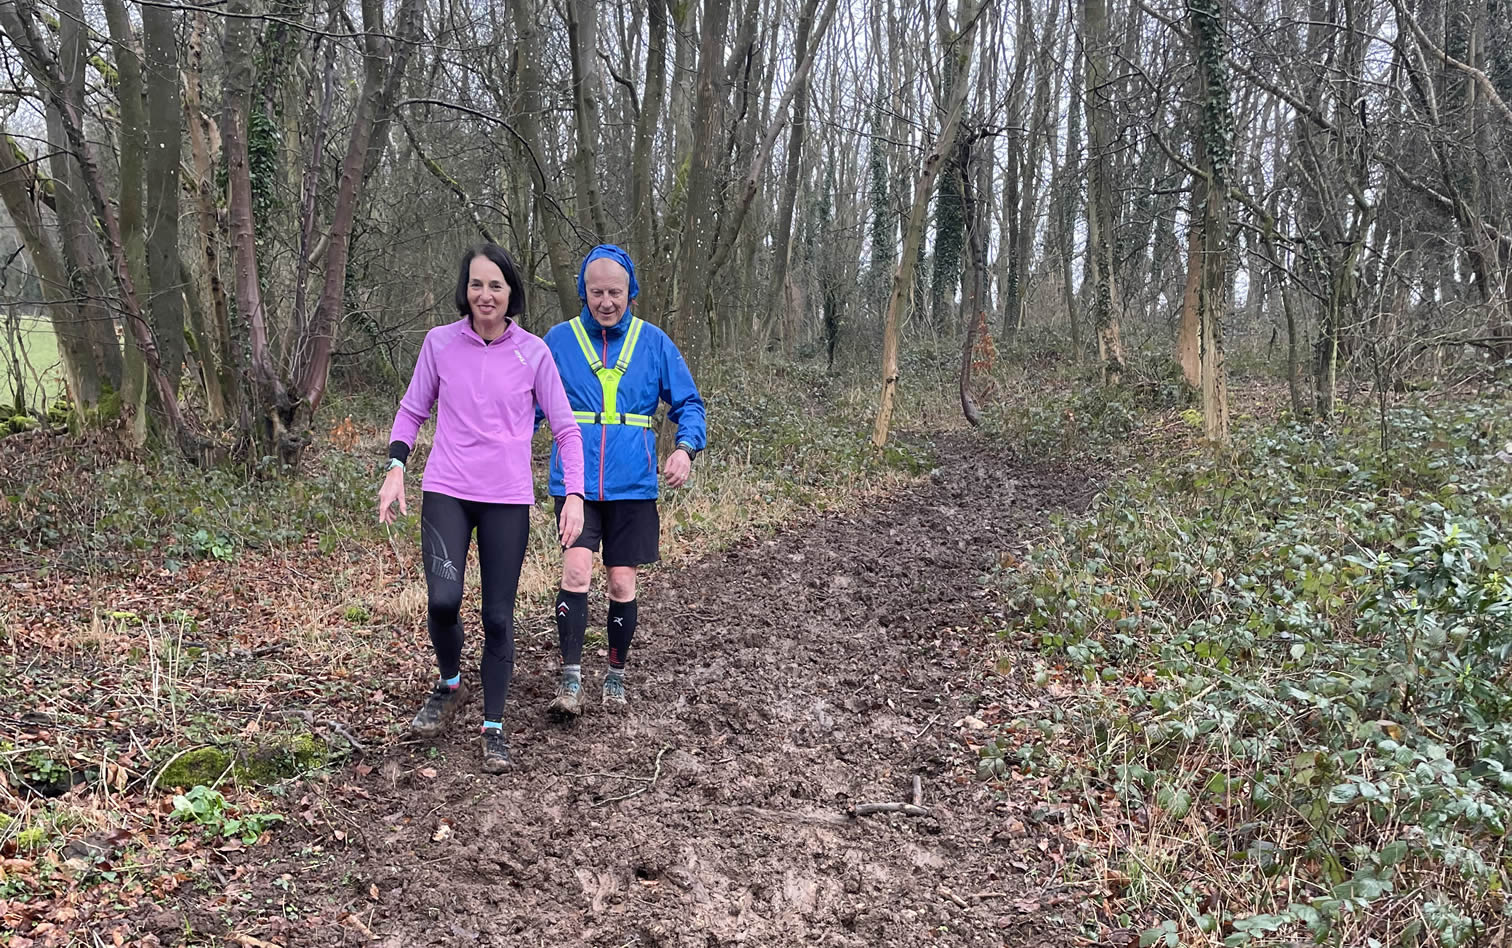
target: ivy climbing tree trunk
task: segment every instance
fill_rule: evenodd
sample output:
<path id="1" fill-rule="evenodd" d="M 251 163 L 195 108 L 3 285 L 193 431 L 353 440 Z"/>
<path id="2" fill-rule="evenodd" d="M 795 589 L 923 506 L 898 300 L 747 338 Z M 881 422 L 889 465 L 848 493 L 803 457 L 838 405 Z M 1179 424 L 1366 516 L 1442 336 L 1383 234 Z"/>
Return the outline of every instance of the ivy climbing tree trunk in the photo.
<path id="1" fill-rule="evenodd" d="M 1222 0 L 1188 0 L 1188 14 L 1197 63 L 1196 92 L 1200 110 L 1194 149 L 1199 173 L 1194 176 L 1193 209 L 1200 214 L 1201 253 L 1195 297 L 1198 328 L 1198 353 L 1205 434 L 1211 443 L 1227 444 L 1230 435 L 1223 347 L 1222 319 L 1227 307 L 1228 281 L 1228 193 L 1233 152 L 1234 127 L 1229 94 L 1229 78 L 1222 13 Z"/>
<path id="2" fill-rule="evenodd" d="M 257 414 L 251 434 L 267 454 L 284 440 L 290 408 L 288 392 L 273 363 L 262 295 L 253 214 L 253 201 L 248 150 L 249 122 L 254 71 L 250 0 L 228 0 L 223 40 L 223 111 L 220 125 L 227 176 L 227 209 L 231 241 L 235 296 L 239 317 L 246 322 L 250 352 L 251 387 Z"/>
<path id="3" fill-rule="evenodd" d="M 1101 368 L 1105 383 L 1115 386 L 1121 382 L 1126 361 L 1121 335 L 1122 300 L 1117 280 L 1112 179 L 1114 166 L 1113 145 L 1114 118 L 1110 100 L 1112 93 L 1108 63 L 1109 51 L 1108 22 L 1106 0 L 1083 0 L 1085 89 L 1088 142 L 1087 205 L 1087 231 L 1088 275 L 1092 283 L 1093 324 L 1096 330 Z"/>

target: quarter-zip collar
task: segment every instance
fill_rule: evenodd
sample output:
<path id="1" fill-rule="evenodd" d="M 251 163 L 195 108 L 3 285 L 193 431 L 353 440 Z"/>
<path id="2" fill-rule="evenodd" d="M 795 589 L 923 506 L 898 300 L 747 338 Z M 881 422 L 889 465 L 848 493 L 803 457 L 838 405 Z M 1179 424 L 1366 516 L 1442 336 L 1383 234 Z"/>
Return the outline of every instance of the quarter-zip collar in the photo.
<path id="1" fill-rule="evenodd" d="M 584 328 L 588 333 L 590 338 L 603 341 L 619 339 L 628 331 L 632 317 L 631 309 L 627 308 L 621 319 L 613 326 L 605 327 L 598 323 L 587 306 L 584 306 L 579 318 L 583 321 Z"/>
<path id="2" fill-rule="evenodd" d="M 471 341 L 484 346 L 488 346 L 501 343 L 509 339 L 517 331 L 518 323 L 512 318 L 506 317 L 506 325 L 503 333 L 491 342 L 484 340 L 474 327 L 472 318 L 469 314 L 463 318 L 462 334 Z"/>

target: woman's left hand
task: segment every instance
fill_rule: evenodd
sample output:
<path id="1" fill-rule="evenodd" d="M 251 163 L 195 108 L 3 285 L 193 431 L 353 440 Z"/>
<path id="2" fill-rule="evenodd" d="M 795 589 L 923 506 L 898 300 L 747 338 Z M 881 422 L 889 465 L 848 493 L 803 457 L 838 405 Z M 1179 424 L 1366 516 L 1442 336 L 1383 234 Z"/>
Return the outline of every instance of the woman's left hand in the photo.
<path id="1" fill-rule="evenodd" d="M 573 494 L 565 497 L 559 519 L 559 539 L 564 549 L 570 547 L 576 540 L 581 533 L 584 521 L 584 502 L 581 496 Z"/>

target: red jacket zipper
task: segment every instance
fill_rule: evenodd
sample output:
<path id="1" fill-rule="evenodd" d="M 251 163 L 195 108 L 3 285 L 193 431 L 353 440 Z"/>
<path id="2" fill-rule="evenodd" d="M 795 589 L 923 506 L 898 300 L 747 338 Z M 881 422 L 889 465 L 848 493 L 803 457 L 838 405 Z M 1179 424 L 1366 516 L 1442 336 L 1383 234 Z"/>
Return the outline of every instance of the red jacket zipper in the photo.
<path id="1" fill-rule="evenodd" d="M 601 421 L 601 441 L 599 481 L 599 500 L 604 501 L 604 477 L 605 457 L 607 442 L 607 426 Z M 607 368 L 607 330 L 601 327 L 601 336 L 603 340 L 603 347 L 601 361 Z M 607 408 L 601 403 L 601 412 Z"/>

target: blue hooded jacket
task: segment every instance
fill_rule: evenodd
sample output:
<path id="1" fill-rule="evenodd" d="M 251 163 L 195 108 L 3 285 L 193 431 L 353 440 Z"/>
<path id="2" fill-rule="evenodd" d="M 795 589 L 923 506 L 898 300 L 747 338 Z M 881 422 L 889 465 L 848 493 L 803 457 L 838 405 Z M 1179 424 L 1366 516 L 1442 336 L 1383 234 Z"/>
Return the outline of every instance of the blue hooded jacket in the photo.
<path id="1" fill-rule="evenodd" d="M 661 329 L 647 322 L 643 327 L 617 391 L 617 412 L 653 416 L 660 401 L 669 404 L 668 420 L 677 425 L 677 443 L 699 451 L 706 446 L 705 406 L 679 349 Z M 659 496 L 655 430 L 620 424 L 579 423 L 583 435 L 585 499 L 592 501 L 655 499 Z M 556 363 L 573 411 L 596 412 L 604 410 L 602 385 L 586 359 L 570 321 L 553 326 L 543 337 Z M 629 308 L 616 326 L 600 327 L 585 304 L 578 317 L 604 365 L 614 366 L 633 318 Z M 586 300 L 585 273 L 589 262 L 606 257 L 620 264 L 628 275 L 628 294 L 631 301 L 639 294 L 634 266 L 628 253 L 615 245 L 599 245 L 586 256 L 578 276 L 579 298 Z M 566 496 L 558 450 L 553 443 L 550 462 L 549 494 L 557 497 Z"/>

